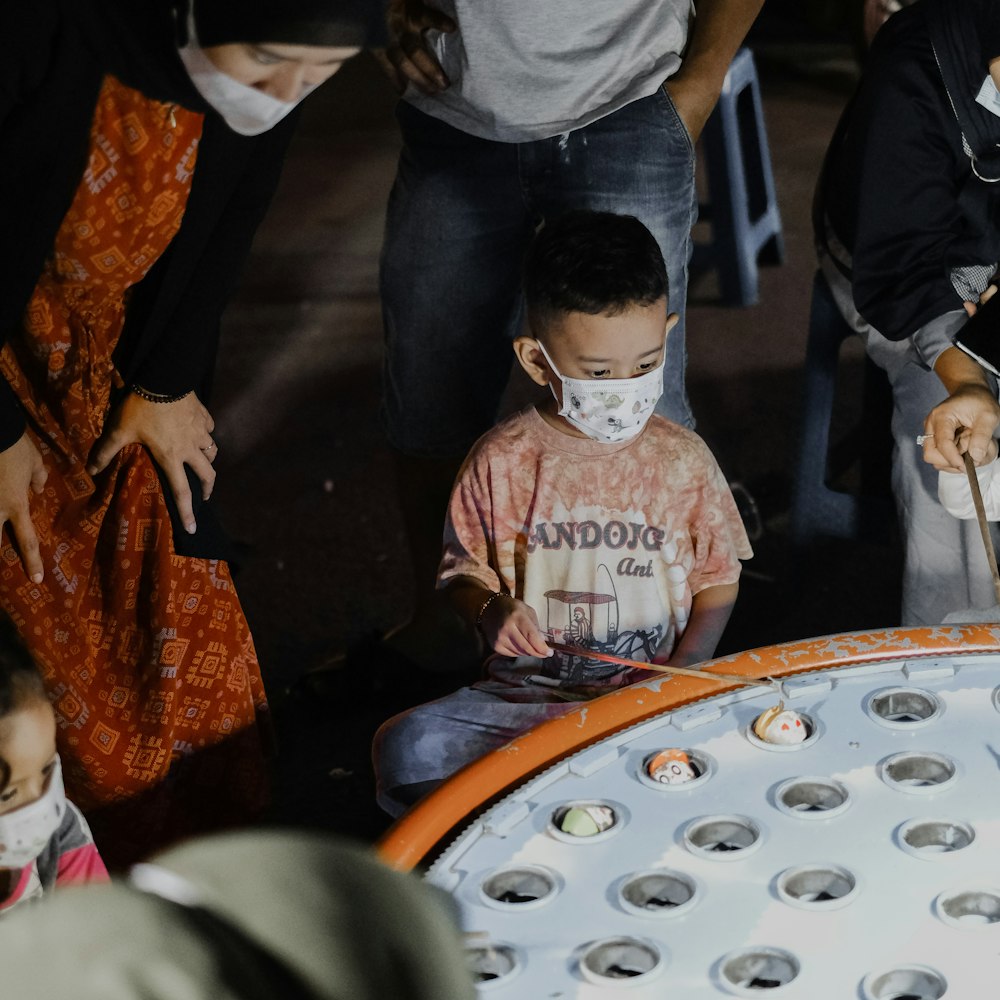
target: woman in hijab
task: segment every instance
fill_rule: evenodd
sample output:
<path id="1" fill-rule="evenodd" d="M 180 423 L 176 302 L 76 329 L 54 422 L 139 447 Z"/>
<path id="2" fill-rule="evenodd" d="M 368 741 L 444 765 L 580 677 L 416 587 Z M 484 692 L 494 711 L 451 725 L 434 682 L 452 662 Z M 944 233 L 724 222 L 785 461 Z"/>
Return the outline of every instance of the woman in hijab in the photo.
<path id="1" fill-rule="evenodd" d="M 904 540 L 903 625 L 935 625 L 957 609 L 992 607 L 996 601 L 976 522 L 956 520 L 939 504 L 936 469 L 964 473 L 964 452 L 981 464 L 1000 418 L 995 377 L 958 346 L 967 332 L 966 324 L 990 295 L 1000 251 L 1000 6 L 993 0 L 920 0 L 895 14 L 876 33 L 861 83 L 834 135 L 818 189 L 816 224 L 821 268 L 844 318 L 863 336 L 869 356 L 886 371 L 892 385 L 894 450 L 892 480 Z"/>
<path id="2" fill-rule="evenodd" d="M 5 8 L 0 45 L 0 185 L 5 193 L 0 214 L 0 526 L 0 600 L 41 668 L 57 715 L 67 789 L 91 819 L 96 836 L 112 865 L 122 865 L 184 834 L 245 821 L 266 801 L 265 698 L 253 643 L 227 568 L 224 542 L 203 502 L 211 496 L 217 447 L 206 399 L 221 315 L 277 180 L 299 101 L 357 51 L 380 19 L 375 0 L 196 0 L 191 10 L 183 0 L 43 0 Z"/>

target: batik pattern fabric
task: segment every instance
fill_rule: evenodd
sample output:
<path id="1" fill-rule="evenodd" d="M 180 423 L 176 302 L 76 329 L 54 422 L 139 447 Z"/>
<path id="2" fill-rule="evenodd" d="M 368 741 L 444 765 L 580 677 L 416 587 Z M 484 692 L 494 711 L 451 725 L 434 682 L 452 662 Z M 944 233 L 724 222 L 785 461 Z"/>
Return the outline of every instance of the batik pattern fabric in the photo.
<path id="1" fill-rule="evenodd" d="M 23 332 L 13 335 L 0 356 L 0 369 L 16 393 L 49 475 L 42 494 L 29 499 L 46 571 L 42 584 L 31 583 L 5 529 L 0 570 L 0 602 L 17 626 L 43 673 L 57 716 L 67 792 L 87 814 L 107 861 L 124 865 L 181 836 L 242 822 L 259 812 L 266 799 L 265 695 L 251 635 L 225 562 L 175 556 L 163 489 L 149 453 L 138 443 L 123 448 L 106 469 L 93 478 L 86 471 L 88 457 L 104 427 L 113 388 L 120 382 L 112 356 L 123 326 L 129 290 L 146 275 L 179 229 L 195 169 L 203 116 L 148 99 L 108 76 L 102 87 L 92 128 L 89 163 L 24 317 Z"/>

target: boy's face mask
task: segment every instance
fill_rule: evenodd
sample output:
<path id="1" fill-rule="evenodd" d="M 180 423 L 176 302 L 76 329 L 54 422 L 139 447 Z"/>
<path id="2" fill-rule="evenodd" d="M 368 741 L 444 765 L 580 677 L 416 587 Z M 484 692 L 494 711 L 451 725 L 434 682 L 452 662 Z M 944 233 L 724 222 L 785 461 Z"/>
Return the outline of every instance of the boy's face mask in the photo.
<path id="1" fill-rule="evenodd" d="M 250 136 L 262 134 L 272 128 L 294 109 L 297 105 L 314 87 L 304 88 L 299 101 L 286 102 L 236 80 L 219 70 L 203 51 L 197 41 L 193 15 L 188 16 L 188 44 L 177 50 L 192 82 L 201 95 L 223 118 L 231 129 L 241 135 Z"/>
<path id="2" fill-rule="evenodd" d="M 60 825 L 67 808 L 60 761 L 57 757 L 44 793 L 39 799 L 5 814 L 0 814 L 0 868 L 13 869 L 23 869 L 38 857 Z"/>
<path id="3" fill-rule="evenodd" d="M 618 443 L 630 440 L 639 434 L 648 421 L 663 390 L 663 362 L 656 368 L 635 377 L 626 379 L 581 379 L 565 376 L 560 373 L 540 341 L 536 341 L 547 362 L 562 384 L 562 401 L 559 413 L 571 424 L 592 439 L 605 443 Z M 550 382 L 550 389 L 558 400 Z"/>

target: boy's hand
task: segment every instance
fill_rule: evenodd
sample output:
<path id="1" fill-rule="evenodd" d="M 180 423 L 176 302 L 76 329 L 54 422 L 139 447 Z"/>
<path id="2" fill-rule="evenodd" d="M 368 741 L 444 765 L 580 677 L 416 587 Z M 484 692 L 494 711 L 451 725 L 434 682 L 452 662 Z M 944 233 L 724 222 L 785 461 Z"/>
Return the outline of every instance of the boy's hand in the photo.
<path id="1" fill-rule="evenodd" d="M 545 658 L 553 654 L 540 628 L 535 611 L 524 602 L 507 595 L 501 595 L 493 600 L 483 616 L 480 627 L 489 646 L 499 654 L 513 657 L 523 655 Z"/>

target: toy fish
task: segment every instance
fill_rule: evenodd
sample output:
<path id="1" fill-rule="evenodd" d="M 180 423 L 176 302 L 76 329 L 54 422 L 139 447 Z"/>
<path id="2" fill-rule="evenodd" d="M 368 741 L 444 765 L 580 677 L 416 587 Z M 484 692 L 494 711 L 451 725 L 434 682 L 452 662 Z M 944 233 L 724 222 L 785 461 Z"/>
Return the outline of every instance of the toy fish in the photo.
<path id="1" fill-rule="evenodd" d="M 803 742 L 808 736 L 807 728 L 801 716 L 796 712 L 784 709 L 784 702 L 780 702 L 764 712 L 758 717 L 753 726 L 753 732 L 762 741 L 776 745 L 791 745 Z"/>
<path id="2" fill-rule="evenodd" d="M 575 806 L 568 809 L 559 821 L 559 828 L 564 832 L 576 837 L 591 837 L 608 829 L 615 824 L 615 813 L 609 806 L 591 805 L 593 806 Z"/>
<path id="3" fill-rule="evenodd" d="M 689 757 L 684 751 L 676 748 L 671 748 L 659 752 L 650 760 L 647 766 L 647 772 L 649 776 L 660 783 L 669 784 L 680 784 L 692 780 L 698 776 L 691 764 Z"/>

